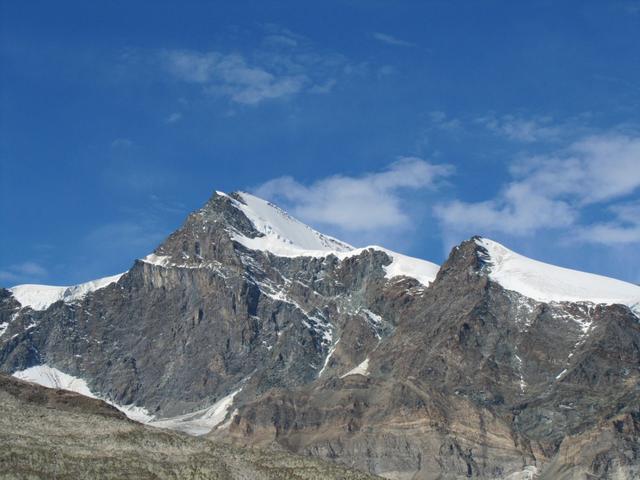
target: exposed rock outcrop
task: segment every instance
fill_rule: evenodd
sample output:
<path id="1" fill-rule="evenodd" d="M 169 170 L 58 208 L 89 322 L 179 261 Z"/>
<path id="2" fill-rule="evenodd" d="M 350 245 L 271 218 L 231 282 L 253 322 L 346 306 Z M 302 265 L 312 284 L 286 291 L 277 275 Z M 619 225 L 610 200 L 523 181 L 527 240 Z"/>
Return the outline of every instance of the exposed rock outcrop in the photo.
<path id="1" fill-rule="evenodd" d="M 479 478 L 581 478 L 588 473 L 603 478 L 632 478 L 637 472 L 637 407 L 640 402 L 640 322 L 628 305 L 584 300 L 545 300 L 505 288 L 495 275 L 497 257 L 488 241 L 474 237 L 455 248 L 441 268 L 376 247 L 357 249 L 307 228 L 275 207 L 245 194 L 216 194 L 157 249 L 114 282 L 69 301 L 60 300 L 40 310 L 20 304 L 9 290 L 0 290 L 0 369 L 12 373 L 43 364 L 84 380 L 93 394 L 119 405 L 140 407 L 157 420 L 197 412 L 214 419 L 210 436 L 245 445 L 276 446 L 298 453 L 317 456 L 392 479 Z"/>

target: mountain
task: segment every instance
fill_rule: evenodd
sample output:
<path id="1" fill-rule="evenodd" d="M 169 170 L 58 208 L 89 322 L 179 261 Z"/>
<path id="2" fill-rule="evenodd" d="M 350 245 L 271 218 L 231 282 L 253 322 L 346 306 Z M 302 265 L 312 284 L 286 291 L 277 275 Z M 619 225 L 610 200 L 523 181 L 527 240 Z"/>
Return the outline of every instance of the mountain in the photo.
<path id="1" fill-rule="evenodd" d="M 442 267 L 377 247 L 356 248 L 311 229 L 274 205 L 249 194 L 216 192 L 203 208 L 189 215 L 184 224 L 155 250 L 122 275 L 74 287 L 18 286 L 0 292 L 0 369 L 24 380 L 73 390 L 105 400 L 141 422 L 249 446 L 274 447 L 327 459 L 391 479 L 476 478 L 633 478 L 640 474 L 640 321 L 640 287 L 604 277 L 569 270 L 527 259 L 488 239 L 475 237 L 454 248 Z"/>

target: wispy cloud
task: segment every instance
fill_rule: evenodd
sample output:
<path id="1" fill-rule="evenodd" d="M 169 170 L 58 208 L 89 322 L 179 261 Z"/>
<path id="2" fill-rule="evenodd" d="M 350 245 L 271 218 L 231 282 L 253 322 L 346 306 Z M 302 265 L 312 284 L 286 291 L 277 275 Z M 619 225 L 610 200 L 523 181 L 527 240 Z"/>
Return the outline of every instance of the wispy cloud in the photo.
<path id="1" fill-rule="evenodd" d="M 243 56 L 238 54 L 223 54 L 218 52 L 170 51 L 165 53 L 165 59 L 168 70 L 178 78 L 187 82 L 203 84 L 207 92 L 213 94 L 227 96 L 234 102 L 247 105 L 255 105 L 265 100 L 288 96 L 297 93 L 310 82 L 310 78 L 303 74 L 290 75 L 286 74 L 279 75 L 269 72 L 263 67 L 249 64 Z"/>
<path id="2" fill-rule="evenodd" d="M 464 135 L 470 137 L 487 137 L 487 131 L 498 141 L 507 141 L 515 145 L 523 145 L 534 144 L 558 146 L 600 131 L 588 125 L 593 115 L 587 112 L 560 120 L 550 115 L 519 113 L 498 114 L 492 111 L 482 115 L 453 115 L 448 112 L 435 110 L 424 113 L 426 130 L 439 130 L 457 137 Z"/>
<path id="3" fill-rule="evenodd" d="M 476 119 L 476 123 L 482 125 L 494 133 L 512 140 L 522 142 L 533 142 L 545 140 L 550 140 L 558 137 L 565 131 L 563 127 L 553 123 L 552 117 L 538 117 L 528 118 L 511 114 L 500 116 L 491 114 Z"/>
<path id="4" fill-rule="evenodd" d="M 640 138 L 611 132 L 581 138 L 567 147 L 546 155 L 536 155 L 513 163 L 510 169 L 511 179 L 496 197 L 477 202 L 466 202 L 458 200 L 440 204 L 435 207 L 435 212 L 446 230 L 479 233 L 501 232 L 513 235 L 529 235 L 544 229 L 564 228 L 565 238 L 579 238 L 583 241 L 598 243 L 619 243 L 637 240 L 638 217 L 637 204 L 627 204 L 625 198 L 640 188 Z M 610 222 L 588 225 L 581 224 L 581 217 L 586 210 L 594 208 L 602 210 L 601 214 L 613 214 L 615 219 Z"/>
<path id="5" fill-rule="evenodd" d="M 626 12 L 633 15 L 640 14 L 640 1 L 630 1 L 626 2 L 623 2 L 622 5 L 623 7 Z"/>
<path id="6" fill-rule="evenodd" d="M 280 32 L 266 35 L 262 41 L 267 45 L 272 45 L 289 47 L 294 48 L 300 45 L 300 41 L 299 37 L 295 36 L 290 32 L 284 34 Z"/>
<path id="7" fill-rule="evenodd" d="M 258 46 L 252 50 L 226 52 L 220 49 L 212 50 L 165 50 L 160 55 L 161 63 L 166 71 L 179 81 L 201 86 L 203 91 L 211 95 L 227 98 L 234 103 L 242 105 L 257 105 L 268 100 L 288 98 L 304 92 L 319 94 L 330 92 L 341 76 L 348 75 L 350 70 L 346 57 L 337 53 L 321 51 L 306 38 L 275 26 L 267 26 L 265 35 Z"/>
<path id="8" fill-rule="evenodd" d="M 580 227 L 574 237 L 585 243 L 601 244 L 611 246 L 618 245 L 635 244 L 640 243 L 640 202 L 631 202 L 617 205 L 612 205 L 609 210 L 613 217 L 611 220 L 604 222 L 597 222 L 593 224 Z"/>
<path id="9" fill-rule="evenodd" d="M 324 84 L 320 85 L 315 85 L 309 89 L 310 94 L 311 93 L 322 94 L 329 93 L 337 83 L 336 79 L 331 78 L 327 80 Z"/>
<path id="10" fill-rule="evenodd" d="M 428 113 L 428 117 L 431 125 L 439 129 L 449 131 L 454 131 L 462 128 L 462 123 L 461 119 L 449 117 L 445 112 L 439 111 L 432 111 Z"/>
<path id="11" fill-rule="evenodd" d="M 115 138 L 111 143 L 111 147 L 115 149 L 125 149 L 129 148 L 133 146 L 133 142 L 129 139 L 125 138 Z"/>
<path id="12" fill-rule="evenodd" d="M 151 251 L 166 236 L 167 232 L 160 229 L 155 221 L 123 221 L 102 225 L 93 229 L 85 236 L 84 241 L 97 251 L 105 251 L 143 247 Z"/>
<path id="13" fill-rule="evenodd" d="M 453 170 L 452 166 L 441 164 L 433 164 L 417 157 L 403 157 L 390 165 L 383 171 L 355 177 L 340 175 L 336 175 L 321 179 L 306 185 L 290 177 L 281 177 L 269 181 L 253 190 L 257 195 L 271 199 L 281 204 L 295 215 L 307 222 L 315 225 L 331 227 L 343 232 L 375 232 L 379 237 L 391 232 L 398 233 L 411 222 L 411 218 L 405 206 L 406 194 L 412 191 L 435 188 L 440 180 L 450 175 Z"/>
<path id="14" fill-rule="evenodd" d="M 165 123 L 170 124 L 175 123 L 181 120 L 183 116 L 182 113 L 178 112 L 174 112 L 165 118 Z"/>
<path id="15" fill-rule="evenodd" d="M 48 271 L 45 267 L 34 261 L 28 261 L 8 266 L 0 271 L 0 281 L 4 284 L 12 284 L 30 282 L 37 282 L 41 281 L 49 275 Z"/>
<path id="16" fill-rule="evenodd" d="M 398 38 L 392 35 L 384 33 L 378 32 L 372 34 L 373 38 L 383 43 L 394 46 L 405 47 L 414 47 L 415 45 L 414 43 L 404 40 Z"/>

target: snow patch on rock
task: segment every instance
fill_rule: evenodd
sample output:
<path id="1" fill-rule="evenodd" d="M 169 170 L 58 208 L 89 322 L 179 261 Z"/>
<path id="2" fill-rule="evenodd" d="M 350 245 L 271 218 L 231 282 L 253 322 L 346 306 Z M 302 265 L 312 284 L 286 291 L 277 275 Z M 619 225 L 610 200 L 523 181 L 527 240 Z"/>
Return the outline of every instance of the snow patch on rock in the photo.
<path id="1" fill-rule="evenodd" d="M 340 341 L 340 339 L 339 339 L 333 344 L 332 344 L 328 351 L 327 356 L 326 356 L 322 367 L 318 373 L 318 378 L 321 377 L 321 376 L 327 367 L 330 360 L 337 347 L 337 346 Z"/>
<path id="2" fill-rule="evenodd" d="M 88 397 L 102 400 L 121 411 L 131 419 L 143 423 L 149 422 L 153 418 L 144 408 L 133 405 L 119 405 L 111 401 L 96 395 L 89 388 L 87 382 L 83 379 L 67 374 L 55 368 L 45 364 L 31 367 L 24 370 L 14 372 L 12 375 L 16 378 L 50 388 L 61 389 L 71 391 Z"/>
<path id="3" fill-rule="evenodd" d="M 521 393 L 525 393 L 526 388 L 527 384 L 524 378 L 523 371 L 523 362 L 520 356 L 516 354 L 514 356 L 515 360 L 516 358 L 516 363 L 519 379 L 519 384 Z"/>
<path id="4" fill-rule="evenodd" d="M 87 294 L 91 292 L 96 291 L 118 281 L 124 273 L 115 275 L 72 286 L 53 286 L 33 284 L 26 284 L 14 286 L 9 289 L 15 299 L 20 303 L 22 307 L 29 307 L 35 310 L 45 310 L 54 303 L 62 300 L 66 303 L 71 303 L 81 299 Z"/>
<path id="5" fill-rule="evenodd" d="M 392 259 L 392 263 L 384 267 L 386 273 L 385 278 L 393 278 L 399 276 L 404 276 L 413 278 L 419 281 L 422 285 L 427 286 L 434 281 L 440 268 L 439 266 L 431 262 L 407 256 L 378 247 L 373 248 L 384 251 Z"/>
<path id="6" fill-rule="evenodd" d="M 535 466 L 525 466 L 523 470 L 519 472 L 515 472 L 505 477 L 505 480 L 533 480 L 538 477 L 538 468 Z"/>
<path id="7" fill-rule="evenodd" d="M 152 253 L 141 259 L 144 263 L 146 263 L 159 266 L 166 267 L 170 266 L 170 262 L 171 256 L 159 255 Z"/>
<path id="8" fill-rule="evenodd" d="M 97 398 L 90 390 L 85 380 L 67 374 L 55 368 L 45 365 L 39 365 L 19 371 L 13 373 L 13 376 L 19 379 L 38 384 L 45 387 L 67 390 L 86 396 L 93 398 Z"/>
<path id="9" fill-rule="evenodd" d="M 196 436 L 206 434 L 223 423 L 232 404 L 234 397 L 242 390 L 239 389 L 222 398 L 209 407 L 190 413 L 174 417 L 162 419 L 155 419 L 145 408 L 133 405 L 120 405 L 93 393 L 84 379 L 73 376 L 45 364 L 14 372 L 13 377 L 46 387 L 67 390 L 92 398 L 102 400 L 118 409 L 131 419 L 154 427 L 170 429 L 184 432 Z"/>
<path id="10" fill-rule="evenodd" d="M 343 378 L 352 375 L 360 374 L 358 375 L 368 376 L 369 362 L 369 358 L 367 358 L 357 366 L 348 372 L 342 375 L 340 378 Z"/>
<path id="11" fill-rule="evenodd" d="M 205 435 L 218 427 L 222 427 L 229 410 L 233 403 L 234 398 L 242 389 L 240 388 L 219 400 L 211 406 L 201 410 L 178 416 L 169 418 L 151 421 L 147 424 L 155 427 L 181 431 L 196 436 Z"/>

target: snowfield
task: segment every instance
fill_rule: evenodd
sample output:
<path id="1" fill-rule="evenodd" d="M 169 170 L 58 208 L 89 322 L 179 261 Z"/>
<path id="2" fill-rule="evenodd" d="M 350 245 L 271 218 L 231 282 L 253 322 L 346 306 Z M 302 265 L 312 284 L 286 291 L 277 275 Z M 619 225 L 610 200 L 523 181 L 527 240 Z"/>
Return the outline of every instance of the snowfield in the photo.
<path id="1" fill-rule="evenodd" d="M 196 436 L 203 435 L 216 428 L 224 427 L 223 423 L 233 403 L 233 399 L 242 389 L 237 390 L 217 401 L 210 407 L 186 414 L 174 417 L 162 419 L 156 419 L 146 409 L 133 405 L 119 405 L 93 393 L 84 379 L 72 376 L 47 365 L 39 365 L 23 370 L 14 372 L 12 375 L 17 378 L 46 387 L 71 391 L 88 397 L 102 400 L 120 410 L 129 418 L 135 421 L 159 428 L 181 431 Z"/>
<path id="2" fill-rule="evenodd" d="M 594 274 L 572 270 L 541 262 L 522 256 L 491 240 L 484 238 L 476 239 L 477 244 L 485 248 L 489 256 L 490 270 L 489 277 L 506 289 L 517 292 L 525 296 L 541 302 L 591 302 L 597 304 L 621 304 L 629 306 L 633 310 L 640 301 L 640 286 L 614 279 Z"/>
<path id="3" fill-rule="evenodd" d="M 237 234 L 235 240 L 250 249 L 268 251 L 278 256 L 288 257 L 305 256 L 309 253 L 313 256 L 324 256 L 328 253 L 337 252 L 348 252 L 354 250 L 352 246 L 329 236 L 320 233 L 294 218 L 278 207 L 271 203 L 242 191 L 240 195 L 244 203 L 233 200 L 234 206 L 243 212 L 246 217 L 252 222 L 257 231 L 263 233 L 263 237 L 250 238 Z"/>
<path id="4" fill-rule="evenodd" d="M 67 374 L 55 368 L 45 364 L 32 367 L 12 373 L 13 377 L 46 387 L 71 391 L 88 397 L 102 400 L 121 411 L 131 419 L 143 423 L 149 422 L 153 417 L 143 408 L 132 405 L 122 406 L 96 395 L 89 388 L 87 382 L 83 379 Z"/>
<path id="5" fill-rule="evenodd" d="M 164 419 L 154 420 L 146 424 L 154 427 L 180 431 L 195 436 L 205 435 L 215 429 L 227 427 L 223 423 L 233 403 L 234 398 L 242 389 L 238 389 L 214 403 L 212 406 L 201 410 L 178 416 Z"/>
<path id="6" fill-rule="evenodd" d="M 368 376 L 369 362 L 369 358 L 366 358 L 364 361 L 354 368 L 341 376 L 340 378 L 344 378 L 351 375 L 357 375 Z"/>
<path id="7" fill-rule="evenodd" d="M 10 288 L 9 289 L 15 299 L 20 303 L 22 307 L 29 307 L 35 310 L 45 310 L 52 304 L 61 300 L 67 303 L 71 303 L 80 299 L 90 292 L 98 290 L 118 281 L 124 273 L 115 275 L 72 286 L 52 286 L 33 284 L 18 285 Z"/>

